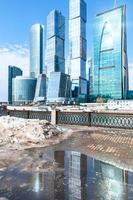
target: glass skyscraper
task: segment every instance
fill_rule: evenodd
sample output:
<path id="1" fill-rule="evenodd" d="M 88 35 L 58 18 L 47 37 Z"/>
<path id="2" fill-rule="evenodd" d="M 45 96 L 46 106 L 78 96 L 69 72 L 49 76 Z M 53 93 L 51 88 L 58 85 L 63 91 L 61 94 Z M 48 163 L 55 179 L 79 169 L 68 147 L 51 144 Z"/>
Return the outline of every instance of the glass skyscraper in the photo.
<path id="1" fill-rule="evenodd" d="M 91 72 L 93 78 L 91 84 L 91 95 L 94 97 L 101 96 L 116 99 L 122 99 L 126 98 L 127 94 L 128 86 L 128 70 L 127 55 L 126 20 L 126 6 L 121 6 L 116 8 L 106 11 L 97 15 L 95 21 L 93 35 L 93 62 Z"/>
<path id="2" fill-rule="evenodd" d="M 66 151 L 65 154 L 65 166 L 66 170 L 65 171 L 65 175 L 67 178 L 66 180 L 68 181 L 66 185 L 65 184 L 67 193 L 66 195 L 68 197 L 65 199 L 75 199 L 80 200 L 82 196 L 81 193 L 81 172 L 80 174 L 81 170 L 80 166 L 81 164 L 81 154 L 78 152 L 70 151 Z"/>
<path id="3" fill-rule="evenodd" d="M 65 20 L 64 16 L 62 16 L 61 12 L 60 12 L 56 10 L 52 10 L 47 17 L 47 35 L 46 50 L 46 54 L 45 52 L 46 58 L 45 62 L 46 68 L 46 74 L 49 79 L 49 77 L 51 72 L 65 72 L 65 62 L 64 53 L 65 29 Z"/>
<path id="4" fill-rule="evenodd" d="M 47 102 L 50 103 L 58 102 L 61 103 L 65 102 L 69 100 L 70 100 L 70 93 L 71 85 L 70 76 L 61 72 L 51 72 L 50 74 L 48 86 L 47 98 Z"/>
<path id="5" fill-rule="evenodd" d="M 70 73 L 72 81 L 72 88 L 74 96 L 76 95 L 77 96 L 88 93 L 87 92 L 87 82 L 85 85 L 86 73 L 86 55 L 87 51 L 86 38 L 86 30 L 87 10 L 87 6 L 84 0 L 69 0 L 69 49 L 70 69 Z M 83 87 L 86 87 L 82 90 L 83 89 L 79 89 Z M 80 84 L 84 83 L 83 84 L 83 85 Z"/>
<path id="6" fill-rule="evenodd" d="M 43 25 L 37 24 L 33 24 L 35 25 L 32 25 L 30 32 L 30 76 L 33 77 L 39 77 L 37 76 L 43 72 L 43 67 L 44 53 L 43 49 L 44 49 L 43 45 L 44 45 L 43 41 L 44 33 L 44 29 Z"/>
<path id="7" fill-rule="evenodd" d="M 8 100 L 9 104 L 12 104 L 12 79 L 16 77 L 17 76 L 21 76 L 23 72 L 22 71 L 21 69 L 15 66 L 8 66 Z"/>

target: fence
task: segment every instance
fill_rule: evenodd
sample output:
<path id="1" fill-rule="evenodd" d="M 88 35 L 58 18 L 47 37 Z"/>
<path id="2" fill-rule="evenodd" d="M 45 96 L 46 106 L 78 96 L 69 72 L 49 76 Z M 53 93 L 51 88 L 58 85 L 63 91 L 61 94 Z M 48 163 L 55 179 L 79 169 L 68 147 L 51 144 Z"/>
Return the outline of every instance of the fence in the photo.
<path id="1" fill-rule="evenodd" d="M 58 111 L 57 114 L 57 124 L 64 124 L 79 125 L 90 126 L 90 113 L 84 112 L 62 112 Z"/>
<path id="2" fill-rule="evenodd" d="M 92 126 L 106 127 L 115 128 L 133 128 L 133 114 L 117 113 L 103 113 L 85 112 L 70 112 L 56 111 L 55 113 L 56 121 L 55 119 L 56 124 L 68 124 L 73 125 Z M 11 116 L 29 119 L 35 119 L 46 120 L 50 122 L 52 119 L 51 114 L 53 112 L 45 111 L 23 111 L 11 110 L 13 111 L 8 111 L 8 114 Z"/>
<path id="3" fill-rule="evenodd" d="M 8 111 L 8 114 L 11 116 L 22 118 L 29 119 L 35 119 L 44 120 L 51 121 L 51 112 L 34 111 L 21 111 L 11 110 L 13 111 Z"/>
<path id="4" fill-rule="evenodd" d="M 106 113 L 91 113 L 91 126 L 109 127 L 120 128 L 131 128 L 129 129 L 133 128 L 133 113 L 132 115 L 128 114 L 124 114 L 110 113 L 112 114 Z"/>

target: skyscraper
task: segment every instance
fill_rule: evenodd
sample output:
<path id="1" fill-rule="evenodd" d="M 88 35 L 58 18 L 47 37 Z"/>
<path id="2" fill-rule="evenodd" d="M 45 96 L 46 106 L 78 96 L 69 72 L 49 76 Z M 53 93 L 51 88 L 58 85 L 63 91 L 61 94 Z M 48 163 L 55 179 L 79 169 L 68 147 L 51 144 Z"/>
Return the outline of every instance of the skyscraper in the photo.
<path id="1" fill-rule="evenodd" d="M 75 199 L 79 200 L 83 199 L 89 199 L 90 196 L 87 197 L 85 185 L 85 181 L 87 180 L 88 182 L 88 179 L 86 179 L 87 175 L 87 156 L 84 155 L 78 152 L 72 151 L 65 151 L 64 161 L 64 165 L 65 185 L 64 183 L 65 190 L 64 188 L 65 194 L 65 199 Z"/>
<path id="2" fill-rule="evenodd" d="M 43 25 L 37 24 L 33 24 L 35 25 L 32 25 L 30 32 L 30 76 L 33 77 L 39 77 L 37 76 L 43 72 L 43 62 L 44 58 L 43 45 L 44 28 Z"/>
<path id="3" fill-rule="evenodd" d="M 87 84 L 85 83 L 86 75 L 86 53 L 87 49 L 86 44 L 86 26 L 87 12 L 87 8 L 86 4 L 84 0 L 69 0 L 69 49 L 70 69 L 70 73 L 72 81 L 72 88 L 74 96 L 76 95 L 78 97 L 79 95 L 86 94 L 87 92 Z M 77 89 L 77 93 L 76 91 Z"/>
<path id="4" fill-rule="evenodd" d="M 95 97 L 100 96 L 104 96 L 109 98 L 120 99 L 126 98 L 127 94 L 128 86 L 128 70 L 127 55 L 126 20 L 126 6 L 121 6 L 116 8 L 106 11 L 97 15 L 95 21 L 93 35 L 93 61 L 92 68 L 91 72 L 93 77 L 92 86 L 91 95 Z"/>
<path id="5" fill-rule="evenodd" d="M 15 66 L 8 66 L 8 100 L 9 104 L 12 104 L 12 79 L 16 77 L 17 76 L 21 76 L 23 72 L 22 71 L 21 69 Z"/>
<path id="6" fill-rule="evenodd" d="M 54 10 L 50 12 L 47 18 L 47 33 L 46 52 L 46 63 L 45 61 L 46 68 L 46 72 L 48 79 L 49 77 L 51 72 L 65 72 L 65 62 L 64 53 L 64 49 L 65 43 L 64 45 L 65 37 L 65 20 L 64 16 L 62 16 L 61 12 L 57 11 L 58 10 Z"/>
<path id="7" fill-rule="evenodd" d="M 71 87 L 70 76 L 61 72 L 51 72 L 50 74 L 48 86 L 47 98 L 47 102 L 50 103 L 55 103 L 53 102 L 59 103 L 68 102 L 66 101 L 70 100 L 70 91 Z"/>

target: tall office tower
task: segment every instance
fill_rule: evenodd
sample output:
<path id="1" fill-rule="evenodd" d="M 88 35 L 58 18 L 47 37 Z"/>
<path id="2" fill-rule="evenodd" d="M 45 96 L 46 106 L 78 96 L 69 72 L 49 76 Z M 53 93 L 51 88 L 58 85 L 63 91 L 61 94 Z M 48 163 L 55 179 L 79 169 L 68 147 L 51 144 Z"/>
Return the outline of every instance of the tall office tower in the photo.
<path id="1" fill-rule="evenodd" d="M 65 64 L 64 53 L 64 49 L 65 43 L 64 45 L 65 37 L 65 20 L 64 16 L 62 16 L 61 12 L 57 11 L 58 10 L 54 10 L 50 12 L 47 18 L 47 33 L 46 52 L 46 59 L 45 63 L 46 67 L 46 72 L 48 79 L 49 77 L 51 72 L 65 72 Z"/>
<path id="2" fill-rule="evenodd" d="M 65 170 L 64 172 L 66 180 L 65 189 L 66 195 L 66 199 L 82 199 L 81 190 L 81 173 L 80 175 L 81 169 L 81 153 L 72 151 L 66 151 L 65 154 Z"/>
<path id="3" fill-rule="evenodd" d="M 126 26 L 126 6 L 121 6 L 104 12 L 97 15 L 95 21 L 93 35 L 93 59 L 92 74 L 93 78 L 92 85 L 92 95 L 95 97 L 99 96 L 103 96 L 107 98 L 121 99 L 125 99 L 127 95 L 128 85 L 128 70 L 127 53 L 127 49 Z"/>
<path id="4" fill-rule="evenodd" d="M 92 58 L 88 58 L 86 62 L 86 77 L 87 81 L 90 81 L 90 70 L 92 66 Z"/>
<path id="5" fill-rule="evenodd" d="M 65 60 L 65 72 L 66 74 L 70 74 L 70 60 L 69 55 Z"/>
<path id="6" fill-rule="evenodd" d="M 90 94 L 89 96 L 90 90 L 90 82 L 92 79 L 91 75 L 90 71 L 91 73 L 92 62 L 92 58 L 88 58 L 86 62 L 86 73 L 87 87 L 87 102 L 90 101 Z"/>
<path id="7" fill-rule="evenodd" d="M 78 152 L 72 151 L 65 151 L 64 164 L 64 165 L 65 185 L 64 183 L 65 190 L 64 188 L 65 194 L 66 199 L 78 199 L 76 200 L 84 199 L 88 199 L 86 193 L 85 183 L 87 176 L 87 156 L 84 155 Z"/>
<path id="8" fill-rule="evenodd" d="M 47 99 L 47 103 L 61 103 L 66 102 L 70 100 L 70 95 L 71 85 L 70 76 L 61 72 L 51 72 L 50 74 L 48 86 Z"/>
<path id="9" fill-rule="evenodd" d="M 43 45 L 44 29 L 43 25 L 37 24 L 33 24 L 35 25 L 32 25 L 30 32 L 30 75 L 31 77 L 35 77 L 37 78 L 39 74 L 41 74 L 43 71 L 43 67 L 44 53 L 43 49 L 44 49 Z"/>
<path id="10" fill-rule="evenodd" d="M 17 76 L 21 76 L 23 72 L 22 71 L 20 68 L 13 66 L 8 66 L 8 100 L 9 104 L 12 104 L 12 79 L 16 77 Z"/>
<path id="11" fill-rule="evenodd" d="M 86 28 L 87 10 L 87 6 L 84 0 L 69 0 L 69 48 L 70 68 L 70 72 L 72 83 L 72 95 L 73 97 L 77 97 L 81 95 L 85 95 L 87 91 L 87 85 L 85 81 L 86 79 L 86 57 L 87 47 L 86 42 Z"/>

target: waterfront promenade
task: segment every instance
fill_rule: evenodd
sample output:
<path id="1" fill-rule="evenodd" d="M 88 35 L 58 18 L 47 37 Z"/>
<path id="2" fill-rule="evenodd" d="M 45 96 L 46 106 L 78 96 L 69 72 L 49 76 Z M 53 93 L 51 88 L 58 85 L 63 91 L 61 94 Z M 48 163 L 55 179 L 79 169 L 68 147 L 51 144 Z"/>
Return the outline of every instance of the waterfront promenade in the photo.
<path id="1" fill-rule="evenodd" d="M 133 171 L 133 129 L 132 131 L 133 125 L 133 110 L 109 110 L 105 109 L 105 105 L 101 103 L 101 107 L 98 106 L 98 111 L 95 107 L 91 107 L 91 109 L 85 108 L 83 109 L 79 107 L 73 107 L 72 109 L 69 107 L 62 107 L 55 109 L 48 110 L 48 107 L 40 110 L 33 107 L 8 107 L 7 114 L 11 115 L 9 116 L 22 117 L 28 119 L 45 119 L 51 122 L 53 113 L 54 117 L 54 122 L 59 126 L 70 128 L 73 132 L 72 136 L 69 141 L 64 144 L 68 143 L 69 145 L 68 149 L 70 149 L 78 151 L 96 158 L 104 162 L 112 164 L 121 168 Z M 64 145 L 61 147 L 64 148 Z"/>
<path id="2" fill-rule="evenodd" d="M 25 107 L 21 106 L 19 107 L 15 107 L 11 106 L 7 107 L 7 114 L 11 116 L 22 118 L 31 119 L 35 119 L 46 120 L 54 124 L 62 125 L 66 124 L 71 125 L 77 125 L 88 126 L 99 127 L 120 128 L 132 129 L 133 127 L 133 110 L 131 109 L 108 109 L 107 104 L 88 104 L 88 106 L 74 106 L 76 107 L 64 106 L 56 107 L 54 108 L 45 106 L 45 107 L 38 108 L 40 107 Z"/>
<path id="3" fill-rule="evenodd" d="M 71 148 L 72 150 L 75 149 L 80 152 L 86 155 L 88 155 L 102 161 L 113 165 L 126 170 L 133 171 L 133 130 L 129 130 L 109 128 L 91 127 L 72 126 L 68 126 L 66 127 L 70 128 L 76 132 L 77 130 L 77 133 L 73 134 L 71 138 L 70 139 L 72 142 L 67 141 L 68 145 L 66 148 L 69 149 Z M 62 150 L 64 147 L 64 142 L 62 145 Z"/>
<path id="4" fill-rule="evenodd" d="M 133 132 L 131 129 L 129 130 L 109 128 L 93 127 L 77 126 L 63 125 L 64 129 L 67 129 L 72 132 L 64 139 L 61 139 L 61 137 L 55 137 L 46 141 L 35 144 L 34 145 L 30 144 L 24 146 L 25 148 L 16 148 L 19 147 L 14 144 L 6 145 L 3 143 L 1 143 L 0 156 L 0 169 L 8 167 L 12 164 L 24 159 L 29 159 L 29 153 L 27 152 L 33 151 L 38 152 L 39 148 L 43 152 L 45 147 L 46 148 L 49 146 L 55 150 L 53 151 L 76 151 L 101 161 L 115 166 L 122 169 L 129 171 L 133 171 Z M 32 167 L 33 159 L 37 169 L 39 164 L 40 167 L 41 157 L 34 157 L 30 157 L 30 162 Z M 19 146 L 20 147 L 20 143 Z M 18 159 L 19 156 L 19 160 Z"/>

